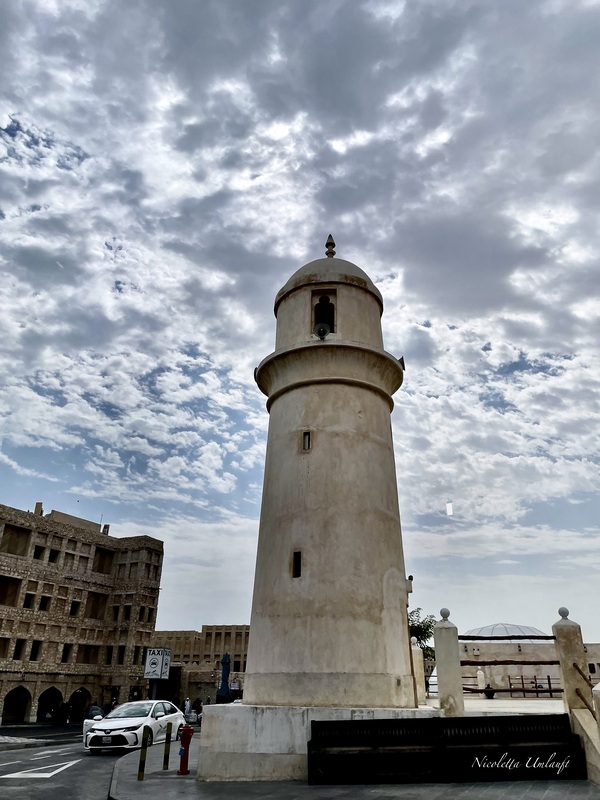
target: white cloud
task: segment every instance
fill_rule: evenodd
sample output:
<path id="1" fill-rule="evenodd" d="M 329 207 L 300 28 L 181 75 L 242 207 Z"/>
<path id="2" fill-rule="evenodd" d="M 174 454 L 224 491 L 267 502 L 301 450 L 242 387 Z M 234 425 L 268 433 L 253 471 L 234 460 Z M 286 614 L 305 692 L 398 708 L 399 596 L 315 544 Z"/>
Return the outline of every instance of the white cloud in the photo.
<path id="1" fill-rule="evenodd" d="M 28 508 L 34 500 L 78 514 L 109 518 L 117 535 L 150 528 L 165 541 L 167 555 L 159 625 L 189 628 L 216 621 L 228 591 L 227 622 L 247 621 L 253 553 L 268 416 L 252 370 L 274 347 L 274 294 L 301 264 L 322 254 L 325 237 L 332 231 L 338 251 L 371 274 L 385 297 L 384 332 L 387 349 L 406 358 L 407 372 L 393 415 L 403 524 L 409 557 L 419 560 L 426 612 L 457 598 L 466 628 L 499 620 L 501 607 L 532 610 L 532 600 L 556 604 L 548 575 L 560 562 L 560 591 L 583 599 L 592 564 L 598 565 L 596 500 L 599 488 L 598 229 L 598 82 L 596 76 L 598 4 L 553 2 L 542 6 L 467 3 L 307 2 L 260 7 L 225 0 L 215 5 L 71 0 L 67 3 L 32 1 L 0 9 L 0 52 L 12 54 L 0 94 L 0 291 L 4 300 L 0 335 L 0 476 L 5 504 Z M 434 572 L 440 558 L 469 569 L 469 592 L 448 572 L 441 588 Z M 516 559 L 522 580 L 508 598 L 508 575 L 493 571 L 487 591 L 477 568 L 509 569 Z M 202 603 L 178 610 L 180 587 L 201 594 Z M 454 502 L 453 528 L 443 512 L 448 498 Z M 197 531 L 193 552 L 181 529 Z M 194 563 L 197 548 L 215 568 Z M 587 565 L 580 581 L 572 577 L 578 563 Z"/>

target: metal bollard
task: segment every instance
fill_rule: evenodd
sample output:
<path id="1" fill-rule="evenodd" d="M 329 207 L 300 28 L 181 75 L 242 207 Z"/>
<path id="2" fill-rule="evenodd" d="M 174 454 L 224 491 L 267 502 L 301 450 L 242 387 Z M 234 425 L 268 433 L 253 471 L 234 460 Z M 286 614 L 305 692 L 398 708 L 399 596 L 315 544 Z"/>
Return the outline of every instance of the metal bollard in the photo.
<path id="1" fill-rule="evenodd" d="M 192 727 L 186 724 L 182 727 L 180 739 L 181 745 L 179 752 L 180 758 L 180 767 L 176 774 L 180 775 L 188 775 L 190 771 L 188 767 L 189 751 L 191 741 L 194 731 Z"/>
<path id="2" fill-rule="evenodd" d="M 169 764 L 170 750 L 172 731 L 173 724 L 170 721 L 167 725 L 165 744 L 164 750 L 163 763 L 163 770 L 168 770 Z"/>
<path id="3" fill-rule="evenodd" d="M 143 730 L 142 743 L 140 753 L 140 758 L 137 779 L 138 781 L 142 781 L 144 778 L 145 767 L 148 744 L 148 739 L 150 732 L 149 726 L 144 726 Z"/>

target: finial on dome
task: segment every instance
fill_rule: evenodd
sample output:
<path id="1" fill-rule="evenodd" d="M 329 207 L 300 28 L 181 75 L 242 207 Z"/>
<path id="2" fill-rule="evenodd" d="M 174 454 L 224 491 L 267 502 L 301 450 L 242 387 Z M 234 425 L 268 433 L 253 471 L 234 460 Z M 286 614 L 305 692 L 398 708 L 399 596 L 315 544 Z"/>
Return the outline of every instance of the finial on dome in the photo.
<path id="1" fill-rule="evenodd" d="M 331 234 L 327 237 L 326 246 L 326 256 L 331 259 L 335 254 L 335 242 Z"/>

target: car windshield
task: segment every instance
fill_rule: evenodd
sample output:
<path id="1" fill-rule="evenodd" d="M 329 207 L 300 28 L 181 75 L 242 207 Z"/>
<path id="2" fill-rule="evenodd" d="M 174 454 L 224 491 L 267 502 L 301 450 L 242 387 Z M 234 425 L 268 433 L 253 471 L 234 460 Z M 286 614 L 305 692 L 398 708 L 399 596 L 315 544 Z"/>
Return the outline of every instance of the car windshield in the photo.
<path id="1" fill-rule="evenodd" d="M 104 719 L 147 717 L 152 708 L 152 702 L 147 703 L 125 704 L 118 706 L 109 713 Z"/>

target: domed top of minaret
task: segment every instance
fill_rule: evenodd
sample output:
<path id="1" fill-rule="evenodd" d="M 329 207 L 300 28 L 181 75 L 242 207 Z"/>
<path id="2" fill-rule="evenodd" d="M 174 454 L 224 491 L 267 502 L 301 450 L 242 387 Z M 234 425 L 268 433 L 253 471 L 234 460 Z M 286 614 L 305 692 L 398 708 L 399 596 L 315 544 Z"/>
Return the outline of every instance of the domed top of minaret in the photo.
<path id="1" fill-rule="evenodd" d="M 375 296 L 383 311 L 383 302 L 381 294 L 367 274 L 359 267 L 353 263 L 343 259 L 335 258 L 335 243 L 330 233 L 326 243 L 326 257 L 314 260 L 299 268 L 289 279 L 278 293 L 275 300 L 275 315 L 282 299 L 295 290 L 302 286 L 321 284 L 334 284 L 338 283 L 349 284 L 365 289 Z"/>

